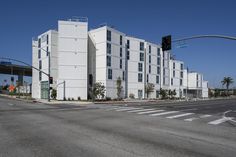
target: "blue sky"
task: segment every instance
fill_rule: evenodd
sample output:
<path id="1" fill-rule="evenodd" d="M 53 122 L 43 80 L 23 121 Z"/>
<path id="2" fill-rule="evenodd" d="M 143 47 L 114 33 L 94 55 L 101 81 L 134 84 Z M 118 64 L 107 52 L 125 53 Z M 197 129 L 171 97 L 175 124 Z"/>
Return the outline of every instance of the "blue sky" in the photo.
<path id="1" fill-rule="evenodd" d="M 0 2 L 0 57 L 9 57 L 21 60 L 31 64 L 31 42 L 32 38 L 48 30 L 57 28 L 57 20 L 62 19 L 68 19 L 74 16 L 85 16 L 89 18 L 89 29 L 104 23 L 115 26 L 119 30 L 127 34 L 141 38 L 157 43 L 161 43 L 161 37 L 165 35 L 171 34 L 173 39 L 202 34 L 219 34 L 232 36 L 236 36 L 236 1 L 232 0 L 226 0 L 222 1 L 218 0 L 171 0 L 167 1 L 161 0 L 130 1 L 126 0 L 104 0 L 94 1 L 88 0 L 84 1 L 76 0 L 19 0 L 6 0 Z M 236 73 L 235 69 L 236 65 L 236 41 L 217 39 L 198 39 L 187 41 L 187 48 L 176 48 L 174 45 L 172 51 L 178 60 L 183 60 L 190 70 L 198 71 L 204 74 L 204 78 L 209 81 L 210 86 L 217 86 L 221 87 L 220 82 L 224 76 L 231 76 L 236 80 Z M 4 78 L 9 78 L 9 76 L 0 75 L 0 85 Z"/>

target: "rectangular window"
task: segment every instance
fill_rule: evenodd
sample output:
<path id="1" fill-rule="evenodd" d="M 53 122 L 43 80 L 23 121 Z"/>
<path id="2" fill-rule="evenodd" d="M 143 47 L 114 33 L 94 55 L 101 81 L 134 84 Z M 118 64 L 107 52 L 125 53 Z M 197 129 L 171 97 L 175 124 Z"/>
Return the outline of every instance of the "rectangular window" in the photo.
<path id="1" fill-rule="evenodd" d="M 46 38 L 48 39 L 46 39 L 47 43 L 48 46 L 49 42 L 49 37 L 48 34 Z"/>
<path id="2" fill-rule="evenodd" d="M 156 84 L 159 84 L 159 76 L 156 76 Z"/>
<path id="3" fill-rule="evenodd" d="M 147 84 L 149 81 L 149 75 L 147 73 Z"/>
<path id="4" fill-rule="evenodd" d="M 107 30 L 107 41 L 111 41 L 111 31 Z"/>
<path id="5" fill-rule="evenodd" d="M 144 61 L 144 53 L 140 53 L 140 61 Z"/>
<path id="6" fill-rule="evenodd" d="M 163 58 L 163 68 L 165 65 L 165 60 Z"/>
<path id="7" fill-rule="evenodd" d="M 181 64 L 181 70 L 183 70 L 183 64 Z"/>
<path id="8" fill-rule="evenodd" d="M 149 45 L 149 53 L 151 53 L 151 45 Z"/>
<path id="9" fill-rule="evenodd" d="M 41 56 L 41 49 L 39 49 L 38 52 L 38 57 L 40 60 Z"/>
<path id="10" fill-rule="evenodd" d="M 130 42 L 131 41 L 127 40 L 127 49 L 131 48 L 130 47 Z"/>
<path id="11" fill-rule="evenodd" d="M 109 43 L 107 43 L 107 53 L 110 54 L 111 54 L 111 44 Z"/>
<path id="12" fill-rule="evenodd" d="M 173 77 L 175 77 L 175 71 L 173 71 Z"/>
<path id="13" fill-rule="evenodd" d="M 149 55 L 149 63 L 151 63 L 151 55 Z"/>
<path id="14" fill-rule="evenodd" d="M 112 69 L 108 69 L 108 79 L 112 79 Z"/>
<path id="15" fill-rule="evenodd" d="M 160 57 L 158 57 L 157 60 L 157 65 L 160 65 Z"/>
<path id="16" fill-rule="evenodd" d="M 165 85 L 165 77 L 163 77 L 163 85 Z"/>
<path id="17" fill-rule="evenodd" d="M 122 45 L 122 36 L 120 34 L 120 45 Z"/>
<path id="18" fill-rule="evenodd" d="M 173 63 L 173 69 L 175 69 L 175 63 Z"/>
<path id="19" fill-rule="evenodd" d="M 138 98 L 141 99 L 142 99 L 143 95 L 143 91 L 142 90 L 138 90 Z"/>
<path id="20" fill-rule="evenodd" d="M 127 60 L 131 59 L 130 58 L 130 53 L 131 52 L 127 51 Z"/>
<path id="21" fill-rule="evenodd" d="M 138 82 L 142 82 L 143 78 L 142 80 L 143 76 L 142 73 L 138 73 Z"/>
<path id="22" fill-rule="evenodd" d="M 38 48 L 41 48 L 41 38 L 39 38 L 38 41 Z"/>
<path id="23" fill-rule="evenodd" d="M 180 80 L 180 86 L 184 85 L 183 84 L 183 82 L 181 78 Z"/>
<path id="24" fill-rule="evenodd" d="M 122 59 L 120 59 L 120 69 L 122 69 Z"/>
<path id="25" fill-rule="evenodd" d="M 125 79 L 125 72 L 123 71 L 122 76 L 123 82 Z"/>
<path id="26" fill-rule="evenodd" d="M 171 85 L 173 85 L 173 78 L 171 78 Z"/>
<path id="27" fill-rule="evenodd" d="M 48 45 L 46 49 L 47 53 L 47 57 L 49 54 L 49 50 Z"/>
<path id="28" fill-rule="evenodd" d="M 165 77 L 165 69 L 163 69 L 163 74 Z"/>
<path id="29" fill-rule="evenodd" d="M 140 51 L 144 51 L 144 42 L 140 42 Z"/>
<path id="30" fill-rule="evenodd" d="M 151 65 L 149 65 L 149 73 L 151 73 Z"/>
<path id="31" fill-rule="evenodd" d="M 39 69 L 42 69 L 42 61 L 40 59 L 39 64 Z"/>
<path id="32" fill-rule="evenodd" d="M 111 66 L 111 56 L 107 56 L 107 66 Z"/>
<path id="33" fill-rule="evenodd" d="M 89 85 L 92 86 L 93 84 L 93 75 L 91 74 L 89 74 Z"/>
<path id="34" fill-rule="evenodd" d="M 157 48 L 157 56 L 160 56 L 160 48 Z"/>
<path id="35" fill-rule="evenodd" d="M 141 72 L 143 71 L 143 64 L 142 63 L 138 63 L 138 71 Z"/>
<path id="36" fill-rule="evenodd" d="M 180 77 L 183 78 L 183 72 L 181 70 L 180 75 Z"/>
<path id="37" fill-rule="evenodd" d="M 122 48 L 120 48 L 120 57 L 122 57 Z"/>
<path id="38" fill-rule="evenodd" d="M 158 65 L 157 70 L 157 74 L 160 74 L 160 67 Z"/>
<path id="39" fill-rule="evenodd" d="M 42 72 L 40 70 L 39 75 L 39 81 L 43 80 L 42 79 Z"/>

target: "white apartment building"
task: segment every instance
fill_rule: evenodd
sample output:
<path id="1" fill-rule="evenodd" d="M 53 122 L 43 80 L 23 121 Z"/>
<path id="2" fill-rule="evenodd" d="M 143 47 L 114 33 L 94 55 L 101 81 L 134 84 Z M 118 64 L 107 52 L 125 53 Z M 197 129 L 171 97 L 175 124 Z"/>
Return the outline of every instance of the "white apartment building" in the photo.
<path id="1" fill-rule="evenodd" d="M 57 90 L 57 100 L 69 99 L 82 99 L 87 100 L 87 68 L 88 52 L 87 48 L 88 34 L 88 24 L 86 18 L 85 20 L 75 19 L 77 20 L 58 21 L 58 31 L 52 30 L 46 32 L 38 36 L 37 39 L 32 41 L 32 65 L 37 68 L 44 72 L 44 73 L 38 71 L 33 68 L 32 89 L 32 97 L 38 99 L 48 99 L 48 76 L 45 74 L 50 74 L 51 77 L 53 77 L 53 83 L 49 86 Z M 62 83 L 65 81 L 65 90 Z"/>
<path id="2" fill-rule="evenodd" d="M 140 38 L 132 37 L 121 32 L 112 27 L 106 26 L 102 26 L 92 30 L 88 31 L 88 24 L 87 19 L 74 19 L 76 20 L 58 21 L 58 30 L 50 30 L 38 36 L 37 39 L 32 41 L 32 65 L 37 68 L 43 71 L 44 73 L 38 71 L 34 69 L 32 83 L 32 97 L 39 99 L 47 99 L 48 93 L 48 77 L 45 73 L 53 77 L 53 83 L 49 86 L 57 90 L 57 100 L 70 99 L 79 99 L 86 100 L 92 98 L 92 90 L 94 83 L 99 82 L 103 83 L 106 88 L 105 96 L 113 99 L 118 97 L 116 81 L 120 77 L 122 81 L 122 89 L 121 96 L 127 99 L 131 93 L 136 98 L 142 99 L 147 97 L 145 90 L 146 85 L 150 83 L 154 85 L 154 90 L 148 96 L 148 98 L 159 98 L 160 89 L 171 90 L 176 90 L 176 97 L 183 97 L 187 96 L 198 97 L 208 97 L 207 81 L 203 81 L 202 75 L 197 73 L 188 73 L 184 66 L 184 62 L 176 60 L 170 59 L 170 51 L 163 52 L 160 45 L 152 43 Z"/>

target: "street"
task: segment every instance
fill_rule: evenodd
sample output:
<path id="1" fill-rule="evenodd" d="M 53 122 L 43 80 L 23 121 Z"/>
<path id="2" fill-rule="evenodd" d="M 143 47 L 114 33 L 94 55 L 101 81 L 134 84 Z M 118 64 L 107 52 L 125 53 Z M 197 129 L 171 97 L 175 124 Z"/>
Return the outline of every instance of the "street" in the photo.
<path id="1" fill-rule="evenodd" d="M 151 156 L 155 157 L 159 156 L 170 157 L 187 157 L 191 156 L 204 157 L 231 157 L 235 156 L 236 150 L 236 99 L 170 103 L 169 104 L 155 103 L 139 103 L 117 104 L 110 105 L 106 104 L 79 105 L 67 104 L 53 104 L 33 103 L 0 97 L 0 157 L 14 157 L 18 156 L 27 157 L 76 157 L 80 156 L 89 157 L 134 157 L 138 156 L 147 157 Z"/>

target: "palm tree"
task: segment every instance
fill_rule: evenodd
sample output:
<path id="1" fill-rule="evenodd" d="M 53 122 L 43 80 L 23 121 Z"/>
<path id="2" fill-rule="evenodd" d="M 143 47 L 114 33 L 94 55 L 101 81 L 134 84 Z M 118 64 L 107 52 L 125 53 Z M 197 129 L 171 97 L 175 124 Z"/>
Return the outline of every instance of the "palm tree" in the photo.
<path id="1" fill-rule="evenodd" d="M 235 81 L 233 81 L 233 78 L 229 77 L 223 77 L 225 78 L 221 81 L 222 85 L 225 85 L 227 90 L 227 95 L 230 93 L 228 92 L 230 84 L 231 84 Z"/>

